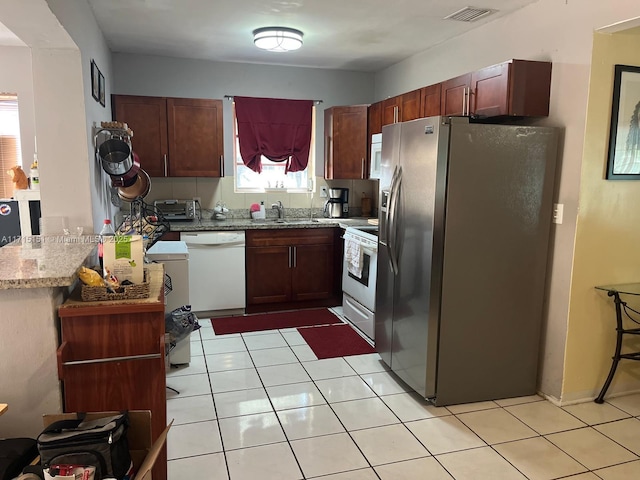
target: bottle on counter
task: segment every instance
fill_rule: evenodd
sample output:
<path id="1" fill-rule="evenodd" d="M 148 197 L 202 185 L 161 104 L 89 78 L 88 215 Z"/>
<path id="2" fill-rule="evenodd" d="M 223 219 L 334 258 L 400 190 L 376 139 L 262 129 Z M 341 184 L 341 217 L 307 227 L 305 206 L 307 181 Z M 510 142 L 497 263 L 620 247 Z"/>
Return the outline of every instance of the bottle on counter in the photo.
<path id="1" fill-rule="evenodd" d="M 103 247 L 104 237 L 109 236 L 115 236 L 115 231 L 113 227 L 110 219 L 104 219 L 103 226 L 99 234 L 98 253 L 100 268 L 103 272 Z"/>

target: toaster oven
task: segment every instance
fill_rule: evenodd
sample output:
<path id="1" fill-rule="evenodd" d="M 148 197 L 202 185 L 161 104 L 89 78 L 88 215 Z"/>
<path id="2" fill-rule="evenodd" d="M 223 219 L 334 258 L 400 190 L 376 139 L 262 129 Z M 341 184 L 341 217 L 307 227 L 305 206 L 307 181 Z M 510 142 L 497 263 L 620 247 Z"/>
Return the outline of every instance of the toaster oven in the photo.
<path id="1" fill-rule="evenodd" d="M 195 200 L 180 200 L 170 199 L 168 200 L 158 200 L 154 201 L 154 207 L 163 215 L 166 220 L 170 221 L 183 220 L 190 221 L 196 218 L 196 204 Z"/>

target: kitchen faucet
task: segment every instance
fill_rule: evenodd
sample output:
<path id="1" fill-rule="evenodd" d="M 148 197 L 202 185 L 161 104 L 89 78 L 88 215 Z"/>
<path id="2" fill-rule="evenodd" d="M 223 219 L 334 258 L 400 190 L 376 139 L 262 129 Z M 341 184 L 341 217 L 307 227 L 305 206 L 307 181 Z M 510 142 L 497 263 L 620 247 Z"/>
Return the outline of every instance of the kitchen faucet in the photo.
<path id="1" fill-rule="evenodd" d="M 278 213 L 278 218 L 279 220 L 284 219 L 284 207 L 281 201 L 277 201 L 279 202 L 272 204 L 271 208 L 273 209 L 277 209 Z"/>

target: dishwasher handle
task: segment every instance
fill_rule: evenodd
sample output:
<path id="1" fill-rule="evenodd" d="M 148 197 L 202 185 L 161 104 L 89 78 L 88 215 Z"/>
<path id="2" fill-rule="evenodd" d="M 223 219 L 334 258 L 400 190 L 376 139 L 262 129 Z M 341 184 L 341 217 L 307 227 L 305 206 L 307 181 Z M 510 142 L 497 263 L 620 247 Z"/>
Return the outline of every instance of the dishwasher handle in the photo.
<path id="1" fill-rule="evenodd" d="M 229 247 L 238 246 L 245 246 L 245 241 L 238 241 L 229 242 L 213 243 L 190 243 L 187 241 L 185 242 L 188 249 L 211 248 Z"/>

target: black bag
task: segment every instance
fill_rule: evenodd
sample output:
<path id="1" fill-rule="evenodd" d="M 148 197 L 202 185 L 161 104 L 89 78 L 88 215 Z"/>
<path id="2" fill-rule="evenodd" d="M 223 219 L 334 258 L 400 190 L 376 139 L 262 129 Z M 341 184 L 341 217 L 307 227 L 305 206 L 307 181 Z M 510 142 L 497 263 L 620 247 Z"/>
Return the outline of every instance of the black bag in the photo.
<path id="1" fill-rule="evenodd" d="M 68 464 L 90 466 L 96 466 L 95 480 L 100 480 L 104 477 L 114 477 L 120 480 L 124 477 L 131 465 L 131 461 L 126 434 L 129 423 L 127 412 L 117 415 L 85 421 L 81 418 L 74 420 L 62 420 L 51 424 L 39 435 L 37 440 L 42 466 L 46 468 L 54 464 Z"/>
<path id="2" fill-rule="evenodd" d="M 10 480 L 16 477 L 22 472 L 23 468 L 31 463 L 38 455 L 36 440 L 29 438 L 13 438 L 9 439 L 0 440 L 0 480 Z"/>

